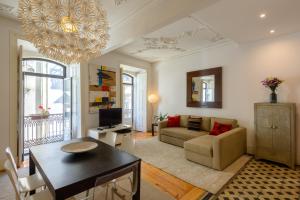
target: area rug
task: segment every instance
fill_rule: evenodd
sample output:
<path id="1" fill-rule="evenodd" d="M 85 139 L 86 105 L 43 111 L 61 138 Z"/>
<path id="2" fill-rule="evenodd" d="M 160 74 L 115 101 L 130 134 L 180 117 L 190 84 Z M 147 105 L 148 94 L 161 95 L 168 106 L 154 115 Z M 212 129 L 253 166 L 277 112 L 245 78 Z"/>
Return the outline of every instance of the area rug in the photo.
<path id="1" fill-rule="evenodd" d="M 155 186 L 149 183 L 142 179 L 141 182 L 141 200 L 174 200 L 174 198 L 172 197 L 167 193 L 161 190 Z M 1 172 L 0 175 L 0 200 L 15 200 L 15 195 L 12 184 L 11 183 L 7 175 L 3 172 Z M 95 194 L 95 199 L 100 200 L 104 200 L 105 198 L 105 188 L 104 190 L 102 186 L 98 187 L 97 188 Z M 19 170 L 20 177 L 21 176 L 29 175 L 28 174 L 28 168 L 23 168 Z M 127 188 L 129 191 L 129 182 L 125 180 L 120 183 L 120 184 L 123 188 Z M 82 199 L 81 197 L 84 197 L 84 195 L 80 194 L 75 197 L 79 197 L 78 199 Z M 109 191 L 108 200 L 112 199 L 111 196 L 110 189 Z M 120 200 L 122 199 L 118 198 L 115 194 L 114 200 Z"/>
<path id="2" fill-rule="evenodd" d="M 218 193 L 233 176 L 237 174 L 240 170 L 251 158 L 251 156 L 244 155 L 232 164 L 222 171 L 218 171 L 189 161 L 185 159 L 184 153 L 184 149 L 179 147 L 161 142 L 158 139 L 158 137 L 153 137 L 148 139 L 142 140 L 137 140 L 135 147 L 134 154 L 142 159 L 143 161 L 153 165 L 158 168 L 187 182 L 214 194 Z"/>

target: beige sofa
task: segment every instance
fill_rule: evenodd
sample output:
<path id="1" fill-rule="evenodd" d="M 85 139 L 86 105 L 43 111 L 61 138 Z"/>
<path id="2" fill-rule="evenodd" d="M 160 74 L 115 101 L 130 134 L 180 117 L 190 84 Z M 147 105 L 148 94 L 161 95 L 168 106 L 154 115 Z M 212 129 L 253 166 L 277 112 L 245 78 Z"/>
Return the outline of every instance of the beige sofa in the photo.
<path id="1" fill-rule="evenodd" d="M 159 122 L 158 127 L 159 137 L 160 141 L 182 147 L 184 147 L 185 153 L 186 158 L 191 161 L 198 163 L 217 170 L 222 170 L 232 163 L 242 155 L 246 153 L 246 129 L 238 126 L 237 120 L 233 119 L 220 118 L 210 117 L 201 117 L 202 119 L 200 131 L 189 130 L 187 127 L 188 125 L 188 120 L 189 116 L 185 115 L 181 115 L 180 122 L 180 127 L 167 127 L 167 121 Z M 210 130 L 212 130 L 215 121 L 220 123 L 227 124 L 232 124 L 233 129 L 220 135 L 216 136 L 209 135 Z"/>

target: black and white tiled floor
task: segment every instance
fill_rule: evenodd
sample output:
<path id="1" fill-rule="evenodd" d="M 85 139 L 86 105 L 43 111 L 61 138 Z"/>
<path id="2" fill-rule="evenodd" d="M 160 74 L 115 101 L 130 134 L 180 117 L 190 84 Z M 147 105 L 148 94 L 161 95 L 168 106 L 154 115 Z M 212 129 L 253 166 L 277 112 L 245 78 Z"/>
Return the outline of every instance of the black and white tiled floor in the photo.
<path id="1" fill-rule="evenodd" d="M 216 199 L 223 200 L 300 200 L 300 169 L 296 170 L 292 170 L 286 167 L 280 166 L 276 164 L 270 162 L 262 161 L 257 161 L 252 159 L 246 166 L 225 188 Z"/>

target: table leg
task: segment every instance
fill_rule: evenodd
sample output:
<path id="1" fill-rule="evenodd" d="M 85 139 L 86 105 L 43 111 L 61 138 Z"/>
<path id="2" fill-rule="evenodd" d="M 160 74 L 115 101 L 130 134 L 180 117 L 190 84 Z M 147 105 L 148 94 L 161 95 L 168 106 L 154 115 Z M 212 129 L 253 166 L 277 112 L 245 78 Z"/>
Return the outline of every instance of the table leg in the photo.
<path id="1" fill-rule="evenodd" d="M 154 124 L 152 124 L 152 136 L 154 136 Z"/>
<path id="2" fill-rule="evenodd" d="M 29 161 L 29 175 L 32 175 L 36 173 L 35 170 L 35 164 L 32 158 L 32 156 L 30 152 Z"/>
<path id="3" fill-rule="evenodd" d="M 34 162 L 32 158 L 31 152 L 30 151 L 29 160 L 29 175 L 32 175 L 36 173 L 35 163 Z M 31 195 L 35 193 L 35 191 L 31 191 L 30 193 Z"/>
<path id="4" fill-rule="evenodd" d="M 137 183 L 137 190 L 135 194 L 133 195 L 132 200 L 140 200 L 140 192 L 141 176 L 141 163 L 139 160 L 138 165 L 134 173 L 138 173 L 137 180 L 136 179 Z"/>

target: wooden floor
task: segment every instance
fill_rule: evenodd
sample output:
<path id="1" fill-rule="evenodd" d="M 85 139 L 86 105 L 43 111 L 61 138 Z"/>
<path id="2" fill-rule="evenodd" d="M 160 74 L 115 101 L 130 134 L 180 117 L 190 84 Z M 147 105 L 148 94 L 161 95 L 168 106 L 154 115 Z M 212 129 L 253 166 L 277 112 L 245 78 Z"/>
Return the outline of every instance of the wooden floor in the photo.
<path id="1" fill-rule="evenodd" d="M 168 193 L 173 197 L 176 199 L 181 200 L 197 200 L 203 196 L 205 195 L 206 191 L 202 189 L 188 183 L 153 166 L 153 165 L 143 162 L 142 163 L 142 178 L 148 182 L 153 184 L 154 185 L 159 189 Z M 151 133 L 144 133 L 138 132 L 140 133 L 134 133 L 134 136 L 136 140 L 141 140 L 146 139 L 152 137 Z M 22 163 L 21 167 L 28 167 L 29 165 L 28 161 L 24 161 L 24 163 Z"/>
<path id="2" fill-rule="evenodd" d="M 181 200 L 197 200 L 204 195 L 205 195 L 206 191 L 202 189 L 188 183 L 153 166 L 153 165 L 143 162 L 142 163 L 142 178 L 147 181 L 155 185 L 160 189 L 167 192 L 176 199 Z M 134 135 L 136 140 L 140 140 L 152 137 L 151 133 L 135 133 Z"/>

